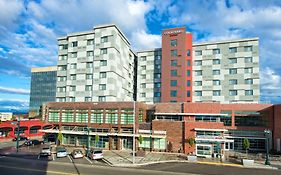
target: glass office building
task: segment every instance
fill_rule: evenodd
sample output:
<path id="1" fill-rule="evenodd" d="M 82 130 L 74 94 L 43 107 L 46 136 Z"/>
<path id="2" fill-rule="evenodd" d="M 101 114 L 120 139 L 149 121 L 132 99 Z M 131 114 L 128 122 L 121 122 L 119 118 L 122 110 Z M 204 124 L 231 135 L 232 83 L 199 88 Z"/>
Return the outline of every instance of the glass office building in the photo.
<path id="1" fill-rule="evenodd" d="M 39 115 L 40 113 L 40 109 L 43 103 L 47 102 L 51 102 L 55 101 L 56 93 L 56 83 L 57 71 L 57 67 L 43 67 L 39 68 L 32 68 L 31 73 L 32 71 L 31 80 L 30 103 L 29 106 L 29 117 L 34 117 Z"/>

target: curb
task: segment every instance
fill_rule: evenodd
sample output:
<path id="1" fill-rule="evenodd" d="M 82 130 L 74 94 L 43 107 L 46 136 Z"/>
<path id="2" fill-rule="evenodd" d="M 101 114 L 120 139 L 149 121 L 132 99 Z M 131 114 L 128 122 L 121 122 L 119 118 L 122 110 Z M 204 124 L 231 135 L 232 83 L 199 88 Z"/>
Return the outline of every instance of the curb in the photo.
<path id="1" fill-rule="evenodd" d="M 196 161 L 198 162 L 194 162 L 194 163 L 203 164 L 210 165 L 225 166 L 235 167 L 239 167 L 243 168 L 245 166 L 237 164 L 225 163 L 210 162 Z"/>

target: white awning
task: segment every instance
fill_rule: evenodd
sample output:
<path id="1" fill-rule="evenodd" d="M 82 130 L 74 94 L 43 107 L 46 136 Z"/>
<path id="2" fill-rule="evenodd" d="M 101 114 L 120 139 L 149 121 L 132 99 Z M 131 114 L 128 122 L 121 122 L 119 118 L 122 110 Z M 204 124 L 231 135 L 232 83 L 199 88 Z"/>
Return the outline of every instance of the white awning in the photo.
<path id="1" fill-rule="evenodd" d="M 215 129 L 201 128 L 194 128 L 195 131 L 229 131 L 225 129 Z"/>
<path id="2" fill-rule="evenodd" d="M 175 116 L 182 115 L 188 115 L 193 116 L 198 115 L 207 116 L 205 115 L 210 116 L 230 116 L 227 114 L 213 113 L 154 113 L 154 115 L 171 115 Z"/>

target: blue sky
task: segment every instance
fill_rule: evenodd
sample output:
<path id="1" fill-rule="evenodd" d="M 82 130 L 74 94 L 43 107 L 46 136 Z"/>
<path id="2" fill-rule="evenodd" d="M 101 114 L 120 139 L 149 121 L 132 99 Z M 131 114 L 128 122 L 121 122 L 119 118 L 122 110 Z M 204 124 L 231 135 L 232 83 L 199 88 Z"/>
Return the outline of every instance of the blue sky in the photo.
<path id="1" fill-rule="evenodd" d="M 30 71 L 31 67 L 35 67 L 56 65 L 57 59 L 57 37 L 66 35 L 67 33 L 88 30 L 97 24 L 113 23 L 117 24 L 129 39 L 135 51 L 137 50 L 157 47 L 161 47 L 161 38 L 160 33 L 162 29 L 173 27 L 186 26 L 187 30 L 193 33 L 193 42 L 211 41 L 242 38 L 249 37 L 260 37 L 260 65 L 261 87 L 261 100 L 273 103 L 281 103 L 281 60 L 280 56 L 281 40 L 281 1 L 277 0 L 183 0 L 176 1 L 164 0 L 141 1 L 117 0 L 39 0 L 35 1 L 19 0 L 0 0 L 0 110 L 13 109 L 17 110 L 28 109 L 29 101 L 30 77 Z"/>

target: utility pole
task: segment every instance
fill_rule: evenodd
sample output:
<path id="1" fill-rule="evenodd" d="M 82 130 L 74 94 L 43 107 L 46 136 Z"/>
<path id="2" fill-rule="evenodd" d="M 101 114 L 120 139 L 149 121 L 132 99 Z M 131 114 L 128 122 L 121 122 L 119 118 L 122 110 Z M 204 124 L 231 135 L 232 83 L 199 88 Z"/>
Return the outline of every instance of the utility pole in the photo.
<path id="1" fill-rule="evenodd" d="M 136 113 L 135 111 L 136 105 L 134 100 L 133 107 L 134 105 L 133 109 L 134 107 L 133 115 L 133 119 L 134 117 L 133 122 L 133 164 L 135 164 L 135 123 L 136 119 L 135 121 Z"/>
<path id="2" fill-rule="evenodd" d="M 264 131 L 266 138 L 266 156 L 265 165 L 270 165 L 269 156 L 269 137 L 271 133 L 271 131 L 267 129 L 265 130 Z"/>
<path id="3" fill-rule="evenodd" d="M 88 157 L 89 151 L 89 135 L 90 129 L 87 125 L 87 147 L 86 154 Z"/>
<path id="4" fill-rule="evenodd" d="M 17 136 L 16 149 L 17 153 L 19 150 L 19 144 L 20 130 L 20 115 L 18 115 L 18 118 L 17 127 L 18 125 L 17 130 Z"/>

